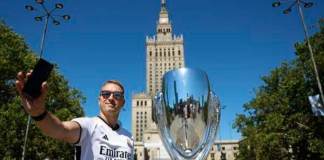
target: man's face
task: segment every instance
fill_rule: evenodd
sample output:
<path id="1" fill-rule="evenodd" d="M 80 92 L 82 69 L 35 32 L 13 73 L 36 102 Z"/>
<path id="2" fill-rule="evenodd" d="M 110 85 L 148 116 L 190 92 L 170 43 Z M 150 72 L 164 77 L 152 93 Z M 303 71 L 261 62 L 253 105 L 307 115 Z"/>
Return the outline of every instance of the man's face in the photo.
<path id="1" fill-rule="evenodd" d="M 117 85 L 113 83 L 107 83 L 106 85 L 102 87 L 100 92 L 99 103 L 101 111 L 106 114 L 114 114 L 119 113 L 120 110 L 124 104 L 124 99 L 123 90 Z"/>

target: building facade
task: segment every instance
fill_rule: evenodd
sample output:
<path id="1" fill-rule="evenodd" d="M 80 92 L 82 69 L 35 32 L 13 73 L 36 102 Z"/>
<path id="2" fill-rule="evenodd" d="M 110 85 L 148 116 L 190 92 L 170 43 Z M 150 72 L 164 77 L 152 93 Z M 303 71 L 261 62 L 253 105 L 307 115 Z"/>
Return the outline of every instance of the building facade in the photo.
<path id="1" fill-rule="evenodd" d="M 215 142 L 212 147 L 207 158 L 207 160 L 235 160 L 238 154 L 239 141 L 237 140 L 224 140 L 220 141 L 215 141 Z"/>
<path id="2" fill-rule="evenodd" d="M 184 41 L 182 35 L 174 35 L 172 31 L 172 26 L 167 9 L 165 0 L 161 0 L 161 9 L 159 14 L 159 18 L 157 22 L 156 31 L 155 35 L 146 37 L 146 92 L 133 94 L 132 99 L 132 132 L 135 142 L 135 159 L 142 160 L 156 160 L 154 159 L 164 160 L 171 159 L 164 147 L 160 138 L 157 126 L 153 120 L 152 112 L 154 112 L 153 103 L 153 97 L 157 92 L 161 91 L 163 74 L 168 71 L 179 68 L 185 67 L 184 50 Z M 237 153 L 238 142 L 232 141 L 215 142 L 215 143 L 207 159 L 213 160 L 217 160 L 221 157 L 225 157 L 229 160 L 233 159 Z"/>

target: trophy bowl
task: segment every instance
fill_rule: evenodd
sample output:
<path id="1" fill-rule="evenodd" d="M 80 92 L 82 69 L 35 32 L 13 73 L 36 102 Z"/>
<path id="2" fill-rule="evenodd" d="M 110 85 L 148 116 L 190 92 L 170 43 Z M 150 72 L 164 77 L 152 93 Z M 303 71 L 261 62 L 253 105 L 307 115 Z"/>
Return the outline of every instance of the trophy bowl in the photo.
<path id="1" fill-rule="evenodd" d="M 160 132 L 160 136 L 165 147 L 172 159 L 206 159 L 211 147 L 215 140 L 220 118 L 220 103 L 217 97 L 210 89 L 209 81 L 206 73 L 198 69 L 181 68 L 167 72 L 163 77 L 162 88 L 162 92 L 157 93 L 154 99 L 154 104 L 155 110 L 154 115 Z"/>

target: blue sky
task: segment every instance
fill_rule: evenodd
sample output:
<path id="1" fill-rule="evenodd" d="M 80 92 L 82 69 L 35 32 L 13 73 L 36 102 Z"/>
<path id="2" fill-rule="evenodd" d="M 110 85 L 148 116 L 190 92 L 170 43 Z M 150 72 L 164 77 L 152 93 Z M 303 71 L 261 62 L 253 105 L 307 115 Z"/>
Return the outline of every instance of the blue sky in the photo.
<path id="1" fill-rule="evenodd" d="M 303 29 L 295 7 L 290 15 L 283 15 L 281 11 L 289 5 L 285 4 L 279 8 L 272 8 L 270 0 L 254 0 L 250 1 L 234 0 L 221 1 L 211 0 L 167 0 L 167 6 L 172 23 L 174 34 L 184 34 L 185 63 L 187 67 L 199 68 L 207 72 L 214 91 L 220 98 L 222 105 L 227 106 L 222 112 L 219 139 L 239 139 L 240 135 L 232 127 L 236 114 L 243 113 L 243 104 L 254 98 L 254 90 L 262 84 L 260 77 L 267 74 L 282 62 L 294 58 L 294 43 L 303 40 Z M 154 34 L 160 8 L 160 0 L 121 0 L 113 1 L 109 0 L 77 1 L 68 0 L 62 1 L 51 0 L 45 2 L 48 7 L 52 6 L 57 2 L 61 2 L 65 5 L 63 10 L 56 12 L 58 14 L 70 14 L 72 18 L 67 23 L 61 22 L 60 26 L 49 25 L 44 55 L 46 59 L 59 65 L 59 70 L 69 82 L 70 86 L 77 88 L 88 98 L 83 107 L 87 116 L 95 116 L 99 112 L 97 100 L 98 91 L 104 81 L 110 79 L 118 79 L 125 85 L 127 102 L 126 100 L 125 111 L 121 112 L 120 118 L 125 128 L 131 131 L 131 97 L 133 93 L 145 91 L 145 36 Z M 28 12 L 23 8 L 27 3 L 36 6 L 33 0 L 1 0 L 0 5 L 0 19 L 2 19 L 24 38 L 33 51 L 38 52 L 43 23 L 33 21 L 34 13 Z M 320 0 L 314 0 L 315 5 L 311 8 L 304 10 L 306 21 L 309 26 L 314 25 L 320 17 L 324 17 L 324 2 Z M 315 33 L 319 29 L 312 26 L 310 33 Z"/>

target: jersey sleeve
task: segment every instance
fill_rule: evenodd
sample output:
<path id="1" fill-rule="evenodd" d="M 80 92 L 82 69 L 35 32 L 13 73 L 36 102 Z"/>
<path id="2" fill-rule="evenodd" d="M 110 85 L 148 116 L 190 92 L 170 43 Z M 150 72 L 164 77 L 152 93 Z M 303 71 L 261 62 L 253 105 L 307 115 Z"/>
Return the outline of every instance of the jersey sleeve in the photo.
<path id="1" fill-rule="evenodd" d="M 80 127 L 80 136 L 77 142 L 73 143 L 76 145 L 81 145 L 83 141 L 91 135 L 93 126 L 95 124 L 92 121 L 92 119 L 87 117 L 84 117 L 80 118 L 76 118 L 71 121 L 77 122 Z"/>

